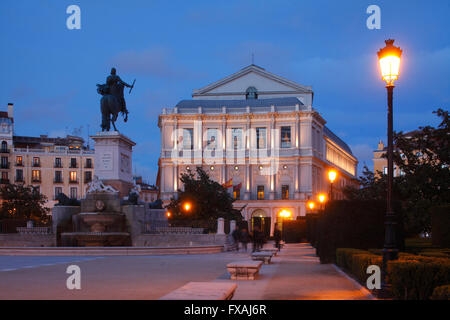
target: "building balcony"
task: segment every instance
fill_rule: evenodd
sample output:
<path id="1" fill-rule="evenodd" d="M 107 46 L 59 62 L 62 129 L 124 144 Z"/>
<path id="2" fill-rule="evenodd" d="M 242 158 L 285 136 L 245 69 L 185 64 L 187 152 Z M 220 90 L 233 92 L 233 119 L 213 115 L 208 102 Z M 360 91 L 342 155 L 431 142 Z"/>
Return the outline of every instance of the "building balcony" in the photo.
<path id="1" fill-rule="evenodd" d="M 85 178 L 84 181 L 84 183 L 90 183 L 92 180 L 92 178 Z"/>
<path id="2" fill-rule="evenodd" d="M 0 184 L 9 184 L 10 183 L 9 179 L 0 179 Z"/>
<path id="3" fill-rule="evenodd" d="M 90 169 L 94 168 L 93 167 L 92 164 L 85 164 L 85 168 Z"/>
<path id="4" fill-rule="evenodd" d="M 41 183 L 41 179 L 39 178 L 34 178 L 33 180 L 32 178 L 32 183 Z"/>
<path id="5" fill-rule="evenodd" d="M 63 183 L 63 179 L 61 178 L 54 178 L 53 182 L 56 183 Z"/>
<path id="6" fill-rule="evenodd" d="M 23 163 L 21 161 L 20 163 L 16 163 L 15 166 L 18 167 L 23 167 Z"/>
<path id="7" fill-rule="evenodd" d="M 7 149 L 0 149 L 0 153 L 9 153 L 11 152 Z"/>
<path id="8" fill-rule="evenodd" d="M 71 164 L 70 163 L 69 168 L 78 168 L 78 165 L 76 164 Z"/>
<path id="9" fill-rule="evenodd" d="M 22 177 L 16 177 L 15 180 L 15 182 L 22 182 L 23 183 L 24 182 L 24 178 Z"/>
<path id="10" fill-rule="evenodd" d="M 79 180 L 77 179 L 73 180 L 71 179 L 70 178 L 69 183 L 74 184 L 78 184 L 79 182 Z"/>
<path id="11" fill-rule="evenodd" d="M 33 162 L 32 167 L 40 167 L 41 166 L 40 163 L 34 163 Z"/>
<path id="12" fill-rule="evenodd" d="M 54 163 L 54 168 L 62 168 L 63 167 L 61 163 Z"/>

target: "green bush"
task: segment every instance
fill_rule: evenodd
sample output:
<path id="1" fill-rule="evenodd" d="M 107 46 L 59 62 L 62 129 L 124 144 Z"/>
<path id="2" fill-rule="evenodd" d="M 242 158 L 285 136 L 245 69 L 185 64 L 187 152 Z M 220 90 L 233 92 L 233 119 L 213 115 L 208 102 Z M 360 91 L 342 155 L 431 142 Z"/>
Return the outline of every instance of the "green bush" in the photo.
<path id="1" fill-rule="evenodd" d="M 417 260 L 409 259 L 407 260 L 403 259 L 389 262 L 388 267 L 388 280 L 392 287 L 392 294 L 395 299 L 416 300 L 426 300 L 430 298 L 433 292 L 434 288 L 450 283 L 450 259 L 446 259 L 423 257 L 418 256 Z"/>
<path id="2" fill-rule="evenodd" d="M 442 206 L 435 207 L 431 209 L 432 234 L 432 241 L 433 245 L 438 246 L 444 248 L 450 248 L 450 232 L 448 232 L 450 229 L 450 205 L 444 205 Z"/>
<path id="3" fill-rule="evenodd" d="M 352 256 L 356 254 L 363 254 L 368 252 L 360 249 L 348 248 L 339 248 L 337 249 L 336 250 L 336 265 L 344 269 L 346 269 L 350 271 L 352 264 Z"/>
<path id="4" fill-rule="evenodd" d="M 432 300 L 450 300 L 450 285 L 443 285 L 445 286 L 440 286 L 435 288 L 431 297 Z"/>
<path id="5" fill-rule="evenodd" d="M 364 254 L 354 254 L 351 261 L 352 265 L 351 266 L 351 272 L 363 285 L 366 281 L 368 276 L 367 272 L 367 268 L 371 265 L 376 265 L 382 268 L 382 257 L 373 254 L 368 253 Z"/>
<path id="6" fill-rule="evenodd" d="M 386 205 L 384 201 L 337 200 L 328 202 L 323 213 L 319 219 L 317 227 L 318 231 L 318 236 L 316 249 L 316 253 L 320 258 L 320 263 L 332 263 L 336 261 L 336 248 L 354 248 L 366 250 L 370 248 L 379 248 L 383 246 L 384 240 L 385 219 Z M 399 248 L 403 248 L 404 244 L 402 234 L 402 227 L 400 223 L 397 226 L 398 243 L 397 244 Z M 396 204 L 395 207 L 399 223 L 401 220 L 401 213 L 400 206 Z"/>

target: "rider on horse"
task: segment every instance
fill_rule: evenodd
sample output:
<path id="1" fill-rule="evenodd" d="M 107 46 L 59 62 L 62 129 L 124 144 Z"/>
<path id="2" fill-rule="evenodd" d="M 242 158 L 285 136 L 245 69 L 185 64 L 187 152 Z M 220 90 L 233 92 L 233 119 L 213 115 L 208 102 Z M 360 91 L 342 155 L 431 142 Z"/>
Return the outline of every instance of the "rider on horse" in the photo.
<path id="1" fill-rule="evenodd" d="M 124 86 L 131 88 L 132 86 L 128 84 L 121 80 L 121 78 L 117 75 L 116 74 L 116 70 L 117 69 L 113 68 L 111 70 L 111 74 L 107 77 L 106 82 L 106 84 L 109 88 L 110 94 L 111 94 L 117 98 L 120 102 L 121 106 L 121 110 L 124 114 L 128 114 L 128 111 L 126 107 L 126 103 L 124 97 L 123 90 Z"/>

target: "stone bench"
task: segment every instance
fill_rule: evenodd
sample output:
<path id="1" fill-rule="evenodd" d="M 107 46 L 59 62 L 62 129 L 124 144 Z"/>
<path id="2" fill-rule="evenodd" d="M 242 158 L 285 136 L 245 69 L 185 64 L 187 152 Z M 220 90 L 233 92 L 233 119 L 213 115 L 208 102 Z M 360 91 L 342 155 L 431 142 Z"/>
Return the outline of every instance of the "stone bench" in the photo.
<path id="1" fill-rule="evenodd" d="M 264 262 L 258 261 L 247 260 L 245 261 L 240 261 L 232 262 L 227 264 L 227 269 L 231 276 L 231 280 L 255 280 L 263 263 Z"/>
<path id="2" fill-rule="evenodd" d="M 271 260 L 271 259 L 273 255 L 271 252 L 263 252 L 259 251 L 261 252 L 256 252 L 252 253 L 252 260 L 262 261 L 266 264 L 270 264 Z"/>
<path id="3" fill-rule="evenodd" d="M 233 283 L 223 282 L 190 282 L 185 285 L 163 296 L 158 300 L 231 300 L 237 287 L 237 285 Z"/>
<path id="4" fill-rule="evenodd" d="M 279 251 L 278 248 L 263 248 L 259 251 L 262 252 L 267 252 L 272 253 L 275 257 Z"/>

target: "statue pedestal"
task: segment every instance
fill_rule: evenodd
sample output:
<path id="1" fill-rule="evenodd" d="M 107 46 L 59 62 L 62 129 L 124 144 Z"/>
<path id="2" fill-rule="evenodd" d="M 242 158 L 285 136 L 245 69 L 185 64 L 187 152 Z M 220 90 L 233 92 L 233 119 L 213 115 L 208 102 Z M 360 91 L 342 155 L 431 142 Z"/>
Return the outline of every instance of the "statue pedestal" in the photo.
<path id="1" fill-rule="evenodd" d="M 117 131 L 112 131 L 108 132 L 99 132 L 95 135 L 90 137 L 95 141 L 95 159 L 94 174 L 106 185 L 110 185 L 119 192 L 119 196 L 122 197 L 128 195 L 129 191 L 133 186 L 132 165 L 132 147 L 136 145 L 132 140 Z"/>

